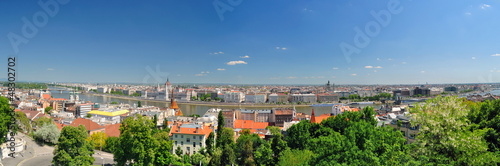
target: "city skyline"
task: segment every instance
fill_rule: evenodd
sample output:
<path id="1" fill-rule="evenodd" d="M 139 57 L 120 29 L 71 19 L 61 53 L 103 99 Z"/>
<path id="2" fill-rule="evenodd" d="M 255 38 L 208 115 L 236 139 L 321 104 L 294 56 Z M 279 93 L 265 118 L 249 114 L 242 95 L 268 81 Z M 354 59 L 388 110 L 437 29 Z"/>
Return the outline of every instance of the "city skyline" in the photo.
<path id="1" fill-rule="evenodd" d="M 0 34 L 5 35 L 0 41 L 0 55 L 17 57 L 17 77 L 18 81 L 137 83 L 149 84 L 164 83 L 168 77 L 173 83 L 274 84 L 324 84 L 328 81 L 337 84 L 403 84 L 486 83 L 500 82 L 500 69 L 497 65 L 500 59 L 500 34 L 494 32 L 500 23 L 496 22 L 498 2 L 484 1 L 463 2 L 449 1 L 360 1 L 316 1 L 312 2 L 292 1 L 236 1 L 232 4 L 225 1 L 171 1 L 167 2 L 73 1 L 42 0 L 35 2 L 0 2 L 0 8 L 5 14 L 0 19 L 4 26 L 0 27 Z M 25 31 L 31 25 L 37 31 Z M 5 69 L 2 73 L 4 79 L 7 75 Z"/>

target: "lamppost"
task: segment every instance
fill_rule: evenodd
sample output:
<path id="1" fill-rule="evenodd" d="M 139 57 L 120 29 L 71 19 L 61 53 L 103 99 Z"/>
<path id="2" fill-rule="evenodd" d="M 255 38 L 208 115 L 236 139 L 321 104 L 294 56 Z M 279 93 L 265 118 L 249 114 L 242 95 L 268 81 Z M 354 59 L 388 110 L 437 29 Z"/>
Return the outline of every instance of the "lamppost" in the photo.
<path id="1" fill-rule="evenodd" d="M 102 156 L 101 158 L 103 161 L 102 165 L 104 166 L 105 162 L 104 164 L 104 158 Z"/>

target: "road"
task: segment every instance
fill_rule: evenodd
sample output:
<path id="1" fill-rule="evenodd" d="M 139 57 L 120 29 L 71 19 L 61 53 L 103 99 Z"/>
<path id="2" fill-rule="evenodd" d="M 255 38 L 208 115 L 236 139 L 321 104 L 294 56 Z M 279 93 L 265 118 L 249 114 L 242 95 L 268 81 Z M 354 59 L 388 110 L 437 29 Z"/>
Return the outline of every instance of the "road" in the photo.
<path id="1" fill-rule="evenodd" d="M 19 154 L 16 154 L 16 158 L 6 158 L 1 162 L 5 166 L 48 166 L 52 165 L 51 161 L 52 162 L 54 147 L 49 146 L 45 145 L 40 145 L 30 138 L 19 132 L 18 136 L 26 140 L 27 144 L 27 149 Z M 95 158 L 94 165 L 103 165 L 103 158 L 105 164 L 114 164 L 113 158 L 113 154 L 108 153 L 96 150 L 93 156 Z"/>

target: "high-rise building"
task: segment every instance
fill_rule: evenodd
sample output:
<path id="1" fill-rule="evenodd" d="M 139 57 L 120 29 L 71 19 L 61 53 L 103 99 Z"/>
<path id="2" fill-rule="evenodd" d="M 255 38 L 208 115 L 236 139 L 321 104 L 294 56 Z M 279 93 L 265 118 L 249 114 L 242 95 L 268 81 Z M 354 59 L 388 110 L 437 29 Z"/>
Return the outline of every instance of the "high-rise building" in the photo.
<path id="1" fill-rule="evenodd" d="M 169 93 L 171 90 L 172 89 L 171 84 L 169 81 L 168 77 L 167 80 L 165 84 L 165 97 L 166 101 L 169 101 L 170 100 L 170 96 Z"/>

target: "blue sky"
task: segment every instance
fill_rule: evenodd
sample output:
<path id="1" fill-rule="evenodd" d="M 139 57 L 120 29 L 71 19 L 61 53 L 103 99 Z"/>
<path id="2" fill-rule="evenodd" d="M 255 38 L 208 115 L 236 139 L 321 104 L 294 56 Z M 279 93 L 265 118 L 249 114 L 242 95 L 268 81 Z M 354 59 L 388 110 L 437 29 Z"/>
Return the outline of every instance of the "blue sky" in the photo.
<path id="1" fill-rule="evenodd" d="M 343 0 L 336 1 L 324 0 L 307 1 L 285 0 L 243 0 L 232 4 L 225 0 L 215 1 L 157 1 L 83 1 L 73 0 L 63 4 L 55 0 L 35 1 L 1 1 L 0 52 L 6 65 L 8 56 L 17 56 L 17 76 L 20 81 L 157 83 L 165 81 L 167 77 L 174 83 L 223 83 L 246 84 L 322 84 L 330 81 L 337 84 L 398 84 L 433 83 L 477 83 L 500 82 L 500 35 L 499 31 L 500 5 L 498 1 L 454 1 L 450 0 L 436 1 L 426 0 L 420 1 L 398 0 L 377 1 Z M 58 3 L 57 12 L 46 12 L 39 2 Z M 357 51 L 350 54 L 343 51 L 342 43 L 352 46 Z M 359 40 L 356 47 L 355 40 L 361 35 L 354 29 L 358 29 L 370 42 Z M 24 19 L 36 28 L 36 32 L 26 30 Z M 371 12 L 390 14 L 390 21 L 386 15 L 381 15 L 382 23 Z M 6 68 L 1 74 L 7 77 Z M 54 6 L 50 6 L 48 10 L 55 10 Z M 218 14 L 217 9 L 226 11 Z"/>

